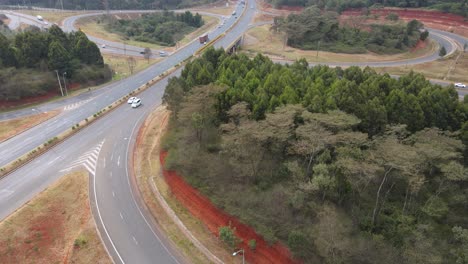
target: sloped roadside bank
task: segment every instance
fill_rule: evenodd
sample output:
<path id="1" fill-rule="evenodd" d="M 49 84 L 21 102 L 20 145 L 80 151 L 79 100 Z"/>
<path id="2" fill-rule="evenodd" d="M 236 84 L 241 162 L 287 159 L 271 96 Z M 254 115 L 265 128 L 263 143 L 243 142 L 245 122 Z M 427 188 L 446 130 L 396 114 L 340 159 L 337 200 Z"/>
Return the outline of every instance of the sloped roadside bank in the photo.
<path id="1" fill-rule="evenodd" d="M 163 175 L 173 194 L 190 212 L 193 215 L 202 221 L 213 234 L 218 235 L 219 227 L 228 226 L 235 228 L 235 234 L 242 240 L 239 247 L 245 250 L 245 256 L 246 260 L 252 263 L 276 263 L 280 264 L 291 263 L 301 263 L 293 260 L 290 252 L 286 247 L 277 242 L 273 246 L 269 246 L 267 242 L 262 237 L 256 233 L 254 229 L 242 223 L 234 217 L 229 215 L 216 207 L 211 203 L 209 199 L 205 197 L 182 178 L 176 172 L 163 169 Z M 256 249 L 252 251 L 249 247 L 249 241 L 253 239 L 256 241 Z M 168 152 L 161 152 L 160 157 L 161 164 L 163 165 Z"/>

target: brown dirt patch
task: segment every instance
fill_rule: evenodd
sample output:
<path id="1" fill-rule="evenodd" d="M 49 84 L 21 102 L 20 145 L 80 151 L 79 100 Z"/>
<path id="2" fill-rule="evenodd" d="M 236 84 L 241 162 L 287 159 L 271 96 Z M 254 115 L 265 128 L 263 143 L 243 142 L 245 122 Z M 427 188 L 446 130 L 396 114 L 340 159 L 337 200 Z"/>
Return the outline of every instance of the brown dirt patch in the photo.
<path id="1" fill-rule="evenodd" d="M 11 137 L 29 129 L 57 115 L 61 112 L 56 110 L 52 111 L 29 116 L 20 118 L 2 121 L 0 123 L 0 142 L 1 142 Z"/>
<path id="2" fill-rule="evenodd" d="M 424 23 L 425 26 L 438 29 L 452 32 L 463 36 L 468 37 L 468 23 L 463 16 L 452 14 L 445 13 L 437 11 L 433 11 L 417 9 L 409 9 L 387 8 L 381 9 L 374 9 L 370 10 L 371 14 L 384 18 L 390 13 L 396 13 L 403 20 L 407 21 L 411 20 L 416 19 Z M 352 9 L 351 10 L 347 10 L 342 13 L 342 16 L 358 16 L 362 14 L 362 10 Z"/>
<path id="3" fill-rule="evenodd" d="M 242 241 L 239 247 L 245 249 L 245 257 L 248 262 L 253 263 L 276 263 L 280 264 L 293 263 L 300 263 L 297 261 L 293 260 L 291 254 L 287 248 L 279 243 L 275 243 L 273 246 L 269 246 L 265 240 L 261 236 L 256 233 L 254 229 L 242 223 L 234 217 L 229 215 L 217 208 L 205 197 L 195 189 L 185 182 L 176 172 L 172 171 L 163 170 L 163 175 L 173 194 L 189 211 L 193 215 L 205 224 L 212 234 L 217 236 L 220 227 L 230 225 L 236 229 L 235 233 Z M 257 243 L 256 251 L 252 251 L 248 246 L 248 240 L 255 239 Z M 161 153 L 160 158 L 161 163 L 164 164 L 166 153 Z"/>
<path id="4" fill-rule="evenodd" d="M 46 190 L 30 201 L 0 223 L 0 263 L 58 263 L 62 262 L 67 263 L 69 252 L 77 250 L 72 248 L 77 235 L 88 229 L 91 219 L 88 198 L 88 177 L 86 173 L 76 172 L 63 177 Z M 88 248 L 89 252 L 99 252 L 93 263 L 110 263 L 106 253 L 100 244 L 90 244 L 90 239 L 81 247 Z"/>

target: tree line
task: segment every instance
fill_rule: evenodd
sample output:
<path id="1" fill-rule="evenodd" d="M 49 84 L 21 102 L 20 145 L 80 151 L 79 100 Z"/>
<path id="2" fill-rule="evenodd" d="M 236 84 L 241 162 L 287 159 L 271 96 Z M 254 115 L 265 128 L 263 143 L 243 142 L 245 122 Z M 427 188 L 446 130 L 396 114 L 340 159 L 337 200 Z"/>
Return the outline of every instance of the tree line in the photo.
<path id="1" fill-rule="evenodd" d="M 72 81 L 87 84 L 105 81 L 111 78 L 111 71 L 104 63 L 98 47 L 86 37 L 84 33 L 80 31 L 65 34 L 57 25 L 53 25 L 46 31 L 42 31 L 35 27 L 30 28 L 7 38 L 4 34 L 0 34 L 0 99 L 9 100 L 19 99 L 26 96 L 33 96 L 43 94 L 57 86 L 57 80 L 53 78 L 58 74 L 67 78 Z"/>
<path id="2" fill-rule="evenodd" d="M 468 0 L 365 0 L 367 1 L 361 0 L 267 0 L 272 4 L 277 7 L 285 5 L 288 6 L 302 6 L 306 7 L 315 5 L 322 9 L 332 10 L 340 12 L 350 8 L 387 7 L 412 8 L 418 8 L 429 7 L 444 12 L 452 13 L 468 17 Z"/>
<path id="3" fill-rule="evenodd" d="M 166 9 L 183 8 L 198 5 L 209 4 L 216 1 L 212 0 L 161 0 L 157 1 L 151 0 L 136 0 L 132 1 L 122 0 L 109 0 L 105 1 L 85 0 L 52 1 L 50 0 L 30 0 L 25 3 L 21 1 L 21 4 L 25 4 L 30 6 L 52 8 L 61 9 L 63 4 L 63 9 L 84 10 L 104 10 L 108 8 L 110 9 L 119 10 L 135 9 L 140 10 L 157 9 L 161 9 L 168 8 Z M 18 0 L 5 0 L 1 2 L 7 5 L 18 5 Z"/>
<path id="4" fill-rule="evenodd" d="M 458 102 L 458 96 L 453 87 L 444 88 L 430 83 L 420 74 L 411 73 L 397 79 L 377 74 L 370 68 L 333 69 L 326 66 L 309 67 L 304 59 L 289 65 L 274 64 L 267 58 L 258 54 L 253 60 L 241 55 L 228 56 L 224 51 L 210 48 L 202 57 L 189 63 L 178 78 L 170 78 L 163 100 L 172 112 L 170 127 L 163 141 L 163 148 L 169 151 L 166 168 L 176 170 L 218 206 L 253 227 L 270 243 L 280 241 L 287 245 L 296 257 L 307 263 L 465 263 L 468 258 L 467 194 L 468 176 L 463 159 L 468 139 L 466 117 L 468 102 Z"/>
<path id="5" fill-rule="evenodd" d="M 284 33 L 288 45 L 302 49 L 324 50 L 333 52 L 348 53 L 364 53 L 368 51 L 379 53 L 396 53 L 405 51 L 414 46 L 421 39 L 425 39 L 427 33 L 419 31 L 424 26 L 419 21 L 413 20 L 406 24 L 377 24 L 365 25 L 361 23 L 350 23 L 340 26 L 337 13 L 333 11 L 328 11 L 322 12 L 316 5 L 305 9 L 299 14 L 291 14 L 284 18 L 275 18 L 274 23 L 271 29 L 275 31 Z"/>
<path id="6" fill-rule="evenodd" d="M 140 41 L 154 43 L 166 46 L 174 46 L 176 42 L 180 40 L 188 33 L 204 25 L 204 22 L 201 16 L 197 13 L 194 15 L 189 11 L 179 14 L 165 10 L 161 13 L 143 14 L 141 18 L 131 20 L 117 19 L 114 17 L 105 17 L 102 19 L 106 24 L 106 29 L 112 32 L 116 32 L 130 38 Z"/>

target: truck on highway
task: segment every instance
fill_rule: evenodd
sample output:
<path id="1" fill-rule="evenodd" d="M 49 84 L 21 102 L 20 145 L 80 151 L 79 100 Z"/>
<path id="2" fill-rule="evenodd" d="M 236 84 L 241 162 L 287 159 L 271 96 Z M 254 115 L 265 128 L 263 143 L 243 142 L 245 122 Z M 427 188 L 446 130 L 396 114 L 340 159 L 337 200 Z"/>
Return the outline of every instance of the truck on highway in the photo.
<path id="1" fill-rule="evenodd" d="M 43 21 L 43 17 L 39 15 L 36 16 L 36 17 L 39 21 Z"/>
<path id="2" fill-rule="evenodd" d="M 199 40 L 200 44 L 206 44 L 209 39 L 208 36 L 208 34 L 206 34 L 204 35 L 199 37 Z"/>

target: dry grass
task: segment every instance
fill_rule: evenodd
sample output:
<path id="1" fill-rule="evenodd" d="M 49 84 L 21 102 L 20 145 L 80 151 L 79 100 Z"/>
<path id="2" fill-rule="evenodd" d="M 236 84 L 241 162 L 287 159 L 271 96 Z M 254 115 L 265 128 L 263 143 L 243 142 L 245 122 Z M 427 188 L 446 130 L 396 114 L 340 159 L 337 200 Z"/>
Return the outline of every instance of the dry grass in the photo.
<path id="1" fill-rule="evenodd" d="M 445 80 L 453 82 L 468 82 L 468 76 L 467 72 L 468 66 L 468 54 L 464 53 L 458 53 L 460 57 L 456 64 L 455 62 L 457 56 L 452 56 L 452 58 L 446 59 L 440 59 L 435 61 L 422 64 L 396 67 L 392 67 L 376 68 L 378 72 L 382 73 L 386 72 L 391 74 L 400 75 L 410 72 L 412 70 L 415 72 L 421 73 L 428 78 L 436 79 Z"/>
<path id="2" fill-rule="evenodd" d="M 102 53 L 105 63 L 109 65 L 111 69 L 115 72 L 113 79 L 117 79 L 116 80 L 127 77 L 131 74 L 128 62 L 129 57 L 122 56 L 105 53 Z M 157 62 L 162 60 L 161 58 L 151 59 L 150 58 L 149 63 L 146 59 L 138 57 L 133 57 L 136 63 L 133 74 L 145 69 Z"/>
<path id="3" fill-rule="evenodd" d="M 200 12 L 204 12 L 222 15 L 226 16 L 230 16 L 231 15 L 233 10 L 234 10 L 235 5 L 234 4 L 230 4 L 228 8 L 227 6 L 226 8 L 225 3 L 223 3 L 213 8 L 194 9 L 193 8 L 193 12 L 199 11 Z"/>
<path id="4" fill-rule="evenodd" d="M 306 51 L 293 48 L 288 46 L 284 47 L 284 39 L 282 35 L 269 31 L 270 25 L 263 25 L 249 30 L 247 33 L 247 40 L 242 47 L 246 52 L 251 54 L 262 53 L 275 59 L 296 60 L 301 58 L 305 58 L 310 62 L 363 62 L 386 61 L 395 61 L 413 58 L 420 57 L 433 51 L 437 46 L 432 42 L 424 48 L 417 50 L 414 52 L 407 52 L 395 55 L 380 55 L 371 53 L 361 54 L 347 54 L 319 51 L 317 57 L 317 51 L 312 50 Z"/>
<path id="5" fill-rule="evenodd" d="M 111 263 L 110 259 L 102 246 L 95 230 L 94 223 L 90 213 L 88 198 L 88 177 L 86 172 L 75 172 L 63 177 L 47 189 L 0 223 L 0 263 L 67 263 L 69 259 L 78 261 L 73 263 Z M 78 238 L 82 242 L 79 247 L 74 245 Z M 75 258 L 87 255 L 87 260 Z"/>
<path id="6" fill-rule="evenodd" d="M 151 212 L 167 235 L 176 245 L 181 251 L 186 256 L 190 259 L 192 263 L 209 263 L 209 261 L 203 253 L 197 249 L 167 214 L 163 208 L 158 202 L 150 186 L 150 182 L 154 181 L 163 197 L 172 209 L 192 234 L 206 247 L 216 256 L 226 263 L 234 263 L 236 260 L 210 232 L 199 220 L 195 218 L 171 195 L 170 191 L 161 174 L 161 165 L 159 161 L 160 143 L 161 135 L 165 132 L 166 122 L 169 116 L 169 112 L 164 107 L 160 107 L 152 113 L 143 126 L 144 131 L 140 136 L 138 142 L 137 151 L 135 154 L 135 167 L 138 185 L 144 199 Z"/>
<path id="7" fill-rule="evenodd" d="M 25 117 L 7 120 L 0 122 L 0 142 L 1 142 L 7 139 L 41 123 L 59 114 L 61 111 L 56 110 L 48 112 L 32 115 Z"/>
<path id="8" fill-rule="evenodd" d="M 44 19 L 45 20 L 52 23 L 56 23 L 60 25 L 63 20 L 68 17 L 73 16 L 80 14 L 82 14 L 82 12 L 69 12 L 49 11 L 29 10 L 20 10 L 22 11 L 18 11 L 18 12 L 34 16 L 41 15 Z"/>

